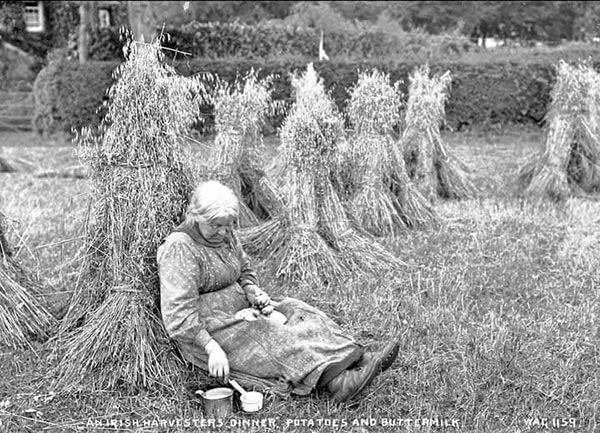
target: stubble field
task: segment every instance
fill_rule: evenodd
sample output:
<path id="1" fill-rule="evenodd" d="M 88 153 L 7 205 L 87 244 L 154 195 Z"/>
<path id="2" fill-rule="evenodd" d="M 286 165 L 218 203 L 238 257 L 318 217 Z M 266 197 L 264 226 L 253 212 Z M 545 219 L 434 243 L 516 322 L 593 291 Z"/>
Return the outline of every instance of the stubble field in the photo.
<path id="1" fill-rule="evenodd" d="M 269 274 L 267 265 L 259 263 L 265 287 L 274 295 L 291 295 L 307 301 L 327 312 L 362 343 L 380 346 L 395 331 L 402 336 L 399 359 L 352 405 L 337 404 L 315 395 L 284 400 L 269 396 L 261 413 L 250 415 L 237 411 L 217 431 L 473 431 L 477 432 L 570 431 L 596 431 L 600 407 L 600 335 L 597 317 L 600 311 L 600 202 L 590 197 L 573 198 L 563 205 L 533 206 L 516 198 L 516 170 L 543 144 L 544 130 L 516 127 L 494 132 L 475 131 L 443 134 L 449 148 L 470 170 L 481 197 L 463 202 L 439 201 L 436 207 L 443 219 L 437 228 L 405 232 L 396 239 L 382 239 L 408 266 L 399 272 L 366 277 L 349 277 L 345 290 L 327 292 L 321 287 L 283 287 Z M 0 155 L 22 162 L 23 171 L 0 174 L 0 206 L 9 218 L 9 239 L 18 260 L 44 283 L 46 299 L 58 318 L 63 313 L 78 276 L 79 255 L 90 196 L 90 180 L 84 177 L 60 177 L 60 173 L 81 173 L 73 145 L 59 140 L 47 141 L 27 133 L 1 133 Z M 106 390 L 85 390 L 67 394 L 52 386 L 52 370 L 57 360 L 52 341 L 19 351 L 0 349 L 0 432 L 49 432 L 102 431 L 179 432 L 212 430 L 192 390 L 212 385 L 202 374 L 190 373 L 171 396 L 151 390 L 134 395 Z"/>

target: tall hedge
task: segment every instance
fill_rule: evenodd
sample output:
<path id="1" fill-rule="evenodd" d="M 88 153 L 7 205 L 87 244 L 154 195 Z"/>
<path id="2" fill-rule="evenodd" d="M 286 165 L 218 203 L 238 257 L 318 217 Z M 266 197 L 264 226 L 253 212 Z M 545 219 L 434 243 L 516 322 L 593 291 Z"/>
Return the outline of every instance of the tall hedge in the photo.
<path id="1" fill-rule="evenodd" d="M 214 59 L 236 57 L 256 59 L 274 58 L 279 56 L 310 57 L 317 55 L 320 41 L 320 30 L 313 28 L 303 28 L 280 25 L 250 25 L 239 23 L 209 23 L 191 22 L 180 28 L 172 27 L 163 30 L 170 37 L 164 42 L 167 46 L 188 52 L 197 58 L 209 58 Z M 358 31 L 330 32 L 324 35 L 323 42 L 325 51 L 339 58 L 366 59 L 379 59 L 402 54 L 404 58 L 423 59 L 426 51 L 430 54 L 433 50 L 438 57 L 452 57 L 460 53 L 475 49 L 475 45 L 463 37 L 447 35 L 443 37 L 417 32 L 408 32 L 400 34 L 387 33 L 366 29 Z"/>
<path id="2" fill-rule="evenodd" d="M 432 75 L 450 70 L 452 79 L 446 111 L 447 126 L 456 130 L 475 125 L 485 124 L 538 123 L 543 120 L 549 101 L 551 89 L 555 79 L 554 63 L 540 58 L 539 62 L 530 61 L 524 62 L 509 61 L 430 63 Z M 93 62 L 83 65 L 68 60 L 55 60 L 39 73 L 35 83 L 36 105 L 35 129 L 41 133 L 64 131 L 90 124 L 97 124 L 101 114 L 96 112 L 104 97 L 105 90 L 111 83 L 111 73 L 118 62 Z M 290 72 L 306 69 L 306 58 L 287 59 L 268 62 L 248 59 L 242 60 L 203 60 L 177 61 L 172 64 L 178 72 L 187 76 L 207 72 L 218 75 L 227 81 L 231 81 L 253 68 L 260 71 L 259 76 L 276 75 L 272 99 L 292 102 Z M 407 95 L 408 75 L 419 63 L 399 63 L 368 61 L 344 62 L 329 61 L 313 63 L 339 108 L 343 110 L 349 97 L 349 90 L 357 81 L 359 71 L 377 69 L 390 75 L 391 82 L 402 81 L 401 89 Z M 277 128 L 283 120 L 279 117 L 270 119 L 272 128 Z M 210 125 L 211 107 L 206 107 L 209 118 Z"/>
<path id="3" fill-rule="evenodd" d="M 179 27 L 170 26 L 157 29 L 157 34 L 163 35 L 162 43 L 165 47 L 187 53 L 194 58 L 213 59 L 238 58 L 257 59 L 271 59 L 283 56 L 296 57 L 314 57 L 319 54 L 320 30 L 313 28 L 302 28 L 283 25 L 259 24 L 250 25 L 237 22 L 229 23 L 208 23 L 192 22 Z M 477 47 L 464 36 L 444 35 L 432 35 L 417 31 L 401 33 L 389 33 L 368 29 L 360 30 L 333 32 L 325 33 L 323 42 L 325 51 L 338 58 L 351 59 L 407 59 L 413 61 L 423 61 L 433 56 L 443 59 L 450 59 L 467 52 L 475 51 Z M 92 35 L 92 39 L 102 40 L 103 44 L 101 57 L 93 57 L 97 60 L 122 59 L 121 45 L 118 41 L 119 29 L 115 28 L 105 29 L 102 35 Z M 165 52 L 169 57 L 173 52 Z"/>
<path id="4" fill-rule="evenodd" d="M 112 72 L 119 62 L 101 62 L 91 61 L 84 64 L 60 58 L 50 59 L 46 66 L 37 75 L 33 86 L 35 105 L 33 124 L 34 130 L 41 135 L 50 135 L 54 133 L 69 132 L 73 129 L 80 129 L 85 126 L 98 126 L 103 115 L 102 104 L 105 98 L 106 91 L 112 83 Z"/>
<path id="5" fill-rule="evenodd" d="M 453 77 L 446 112 L 447 126 L 457 130 L 473 125 L 485 124 L 538 123 L 542 121 L 549 101 L 550 91 L 555 77 L 554 64 L 543 61 L 536 63 L 531 62 L 522 64 L 510 62 L 464 63 L 430 63 L 431 74 L 442 73 L 449 69 Z M 359 71 L 376 69 L 389 74 L 391 82 L 402 81 L 400 88 L 406 96 L 408 89 L 408 76 L 419 63 L 402 63 L 367 61 L 343 62 L 327 61 L 329 62 L 315 62 L 315 67 L 339 108 L 343 110 L 350 96 L 349 91 L 358 79 Z M 204 61 L 182 62 L 176 65 L 176 69 L 186 75 L 205 71 L 214 73 L 229 81 L 252 68 L 259 69 L 265 74 L 273 74 L 278 77 L 274 82 L 273 99 L 291 102 L 292 98 L 289 74 L 295 70 L 301 70 L 306 67 L 306 59 L 274 61 L 267 63 L 252 60 L 234 61 Z"/>

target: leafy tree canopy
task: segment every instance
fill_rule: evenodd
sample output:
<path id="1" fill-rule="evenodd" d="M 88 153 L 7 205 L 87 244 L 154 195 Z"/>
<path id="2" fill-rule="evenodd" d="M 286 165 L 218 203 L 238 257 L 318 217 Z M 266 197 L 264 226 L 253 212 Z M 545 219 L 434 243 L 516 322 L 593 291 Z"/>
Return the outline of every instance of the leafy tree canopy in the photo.
<path id="1" fill-rule="evenodd" d="M 350 30 L 358 23 L 375 23 L 385 16 L 398 23 L 404 30 L 419 29 L 434 34 L 456 31 L 471 37 L 496 36 L 494 37 L 553 41 L 579 39 L 585 34 L 595 33 L 600 22 L 600 6 L 596 2 L 576 1 L 368 1 L 200 1 L 190 2 L 194 12 L 187 16 L 198 21 L 231 21 L 238 20 L 248 23 L 273 20 L 283 20 L 291 24 L 325 28 L 342 27 Z"/>

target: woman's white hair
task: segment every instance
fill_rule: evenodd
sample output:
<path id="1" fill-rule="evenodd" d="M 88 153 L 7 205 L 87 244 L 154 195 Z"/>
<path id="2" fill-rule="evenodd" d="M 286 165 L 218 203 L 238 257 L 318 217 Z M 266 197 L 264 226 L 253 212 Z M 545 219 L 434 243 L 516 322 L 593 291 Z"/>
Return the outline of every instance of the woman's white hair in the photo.
<path id="1" fill-rule="evenodd" d="M 239 201 L 235 194 L 231 189 L 219 182 L 214 180 L 203 182 L 197 186 L 192 195 L 186 213 L 186 219 L 190 219 L 194 220 L 200 218 L 210 222 L 220 218 L 232 218 L 237 219 L 239 211 Z"/>

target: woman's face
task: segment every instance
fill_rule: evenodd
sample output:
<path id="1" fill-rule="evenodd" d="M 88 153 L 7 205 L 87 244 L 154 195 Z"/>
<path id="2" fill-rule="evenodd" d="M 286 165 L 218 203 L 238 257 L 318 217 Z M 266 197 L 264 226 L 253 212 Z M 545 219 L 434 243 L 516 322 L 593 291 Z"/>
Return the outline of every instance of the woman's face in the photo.
<path id="1" fill-rule="evenodd" d="M 225 237 L 228 230 L 232 228 L 234 219 L 230 217 L 221 217 L 212 220 L 208 220 L 200 218 L 198 221 L 198 226 L 201 233 L 204 238 L 210 241 L 218 242 L 223 241 Z"/>

